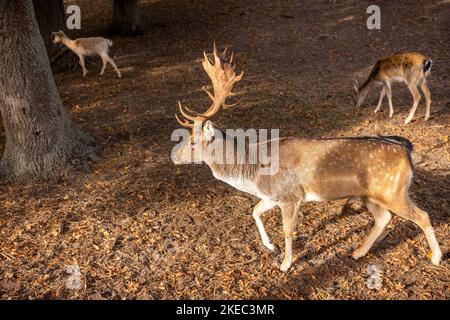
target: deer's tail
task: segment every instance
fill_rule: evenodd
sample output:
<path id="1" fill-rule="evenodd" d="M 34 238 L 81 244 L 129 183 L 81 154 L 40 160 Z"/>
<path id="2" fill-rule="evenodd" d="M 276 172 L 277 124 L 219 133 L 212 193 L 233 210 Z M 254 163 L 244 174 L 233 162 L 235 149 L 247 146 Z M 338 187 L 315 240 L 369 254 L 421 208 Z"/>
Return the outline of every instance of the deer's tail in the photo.
<path id="1" fill-rule="evenodd" d="M 425 76 L 428 76 L 429 72 L 430 73 L 432 66 L 432 60 L 430 59 L 426 59 L 425 61 L 424 59 L 423 65 L 423 69 Z"/>

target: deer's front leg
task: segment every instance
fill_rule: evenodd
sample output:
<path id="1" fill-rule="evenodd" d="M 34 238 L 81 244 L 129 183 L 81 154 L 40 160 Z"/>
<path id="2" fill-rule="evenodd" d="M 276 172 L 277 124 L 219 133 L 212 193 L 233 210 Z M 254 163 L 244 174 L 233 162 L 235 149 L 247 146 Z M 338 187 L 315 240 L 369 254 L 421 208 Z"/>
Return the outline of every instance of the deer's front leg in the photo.
<path id="1" fill-rule="evenodd" d="M 287 203 L 280 205 L 282 212 L 283 223 L 283 227 L 285 238 L 285 253 L 283 261 L 280 267 L 280 271 L 287 272 L 292 264 L 292 245 L 293 235 L 295 231 L 297 220 L 297 212 L 295 203 Z"/>
<path id="2" fill-rule="evenodd" d="M 379 99 L 376 109 L 375 108 L 374 113 L 376 113 L 380 110 L 384 97 L 386 94 L 386 89 L 384 85 L 383 86 L 381 90 Z"/>
<path id="3" fill-rule="evenodd" d="M 394 113 L 394 110 L 392 100 L 392 92 L 391 85 L 388 81 L 388 83 L 385 83 L 385 91 L 388 99 L 389 109 L 389 117 L 392 118 Z"/>
<path id="4" fill-rule="evenodd" d="M 80 54 L 79 57 L 79 63 L 82 68 L 83 72 L 83 77 L 85 77 L 88 71 L 87 70 L 85 66 L 85 63 L 84 56 Z"/>
<path id="5" fill-rule="evenodd" d="M 262 219 L 263 214 L 267 211 L 271 209 L 277 205 L 273 202 L 269 200 L 262 200 L 254 207 L 253 212 L 253 216 L 255 220 L 262 241 L 265 247 L 266 247 L 270 250 L 278 254 L 280 252 L 279 248 L 275 245 L 271 243 L 270 239 L 265 229 Z"/>

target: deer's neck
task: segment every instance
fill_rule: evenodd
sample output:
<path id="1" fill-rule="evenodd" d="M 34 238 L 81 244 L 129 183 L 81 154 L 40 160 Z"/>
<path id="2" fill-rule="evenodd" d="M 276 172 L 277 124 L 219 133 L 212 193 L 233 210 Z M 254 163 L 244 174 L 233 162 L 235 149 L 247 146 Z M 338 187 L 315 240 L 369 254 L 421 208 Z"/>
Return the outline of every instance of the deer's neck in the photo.
<path id="1" fill-rule="evenodd" d="M 62 39 L 62 43 L 66 46 L 73 51 L 75 50 L 76 46 L 74 41 L 67 37 L 63 37 Z"/>
<path id="2" fill-rule="evenodd" d="M 372 77 L 370 75 L 369 78 L 359 87 L 357 95 L 358 103 L 361 104 L 362 104 L 365 99 L 366 96 L 373 81 Z"/>
<path id="3" fill-rule="evenodd" d="M 209 157 L 204 158 L 205 163 L 210 167 L 215 178 L 219 180 L 223 181 L 239 190 L 258 196 L 259 192 L 256 187 L 256 181 L 258 177 L 258 163 L 249 164 L 251 163 L 238 163 L 239 159 L 238 152 L 232 152 L 231 150 L 227 150 L 225 140 L 221 138 L 214 143 L 222 144 L 223 148 L 222 149 L 223 154 L 220 158 L 224 161 L 217 161 L 217 157 L 213 154 Z M 248 142 L 245 143 L 245 159 L 248 159 Z"/>
<path id="4" fill-rule="evenodd" d="M 215 178 L 224 182 L 230 185 L 238 190 L 248 193 L 261 198 L 266 197 L 262 193 L 257 186 L 257 166 L 248 164 L 209 164 Z"/>
<path id="5" fill-rule="evenodd" d="M 217 163 L 209 164 L 207 163 L 211 169 L 215 177 L 221 180 L 226 179 L 224 180 L 234 179 L 239 180 L 252 181 L 256 178 L 257 174 L 257 165 L 253 164 L 215 164 Z"/>

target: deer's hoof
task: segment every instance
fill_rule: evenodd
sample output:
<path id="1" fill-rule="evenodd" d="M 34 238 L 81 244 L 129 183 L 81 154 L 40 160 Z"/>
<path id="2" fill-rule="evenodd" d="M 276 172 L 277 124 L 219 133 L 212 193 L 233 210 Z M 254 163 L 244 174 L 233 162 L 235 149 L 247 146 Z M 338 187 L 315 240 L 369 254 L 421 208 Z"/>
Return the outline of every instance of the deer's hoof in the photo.
<path id="1" fill-rule="evenodd" d="M 274 254 L 278 256 L 281 252 L 278 246 L 278 245 L 270 243 L 266 244 L 263 245 Z"/>
<path id="2" fill-rule="evenodd" d="M 352 258 L 355 260 L 357 260 L 364 256 L 364 253 L 357 249 L 358 250 L 355 250 L 352 254 Z"/>
<path id="3" fill-rule="evenodd" d="M 435 266 L 439 265 L 442 257 L 442 253 L 441 252 L 437 252 L 439 253 L 431 254 L 431 261 Z"/>
<path id="4" fill-rule="evenodd" d="M 287 273 L 289 270 L 291 266 L 291 263 L 292 262 L 284 260 L 286 261 L 283 261 L 280 267 L 280 270 L 283 272 Z"/>
<path id="5" fill-rule="evenodd" d="M 273 247 L 271 251 L 276 255 L 277 255 L 277 256 L 281 254 L 281 251 L 278 245 L 274 244 L 276 245 L 273 245 Z"/>

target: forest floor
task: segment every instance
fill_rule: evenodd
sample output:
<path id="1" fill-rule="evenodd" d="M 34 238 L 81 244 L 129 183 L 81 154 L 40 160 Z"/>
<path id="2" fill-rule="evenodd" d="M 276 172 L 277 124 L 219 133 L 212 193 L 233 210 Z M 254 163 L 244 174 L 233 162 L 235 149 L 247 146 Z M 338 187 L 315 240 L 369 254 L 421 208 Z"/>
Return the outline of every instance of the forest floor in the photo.
<path id="1" fill-rule="evenodd" d="M 377 1 L 381 8 L 381 30 L 367 30 L 366 25 L 368 1 L 350 0 L 220 1 L 153 1 L 139 1 L 142 22 L 146 34 L 133 38 L 113 37 L 112 54 L 123 75 L 119 80 L 109 65 L 104 76 L 99 76 L 100 66 L 91 66 L 85 79 L 80 70 L 54 75 L 61 97 L 76 123 L 105 145 L 103 160 L 92 167 L 92 172 L 80 172 L 57 183 L 0 184 L 0 299 L 54 299 L 155 299 L 178 298 L 201 299 L 271 298 L 292 299 L 450 299 L 450 250 L 450 150 L 449 146 L 450 102 L 449 84 L 450 66 L 450 1 Z M 281 136 L 326 137 L 384 134 L 405 136 L 415 144 L 416 173 L 412 187 L 412 199 L 429 213 L 444 255 L 441 266 L 434 266 L 427 257 L 429 248 L 423 234 L 415 224 L 395 216 L 383 238 L 364 258 L 354 261 L 349 255 L 369 232 L 374 220 L 361 203 L 342 211 L 344 201 L 305 204 L 301 209 L 304 216 L 297 226 L 292 270 L 286 274 L 279 271 L 280 259 L 263 248 L 251 211 L 258 200 L 214 179 L 206 165 L 173 166 L 170 157 L 172 148 L 171 133 L 179 127 L 174 117 L 177 99 L 201 111 L 210 103 L 200 87 L 208 82 L 199 62 L 203 51 L 210 51 L 214 41 L 221 48 L 227 46 L 235 52 L 237 71 L 245 70 L 244 78 L 236 87 L 241 104 L 232 111 L 221 111 L 213 120 L 223 128 L 279 128 Z M 357 110 L 352 106 L 353 80 L 363 81 L 371 65 L 379 58 L 400 51 L 419 51 L 434 59 L 429 84 L 432 94 L 432 118 L 424 122 L 424 98 L 411 125 L 403 124 L 413 100 L 405 84 L 396 84 L 393 89 L 395 115 L 391 120 L 387 114 L 387 101 L 379 114 L 372 113 L 378 97 L 378 88 L 372 91 L 363 107 Z M 81 5 L 82 29 L 71 36 L 104 35 L 112 15 L 112 1 L 69 1 Z M 273 241 L 283 247 L 281 216 L 274 208 L 265 217 L 266 228 Z M 379 267 L 382 283 L 378 290 L 369 289 L 367 269 L 370 265 Z M 73 265 L 78 266 L 81 274 L 81 288 L 69 289 L 66 285 Z"/>

